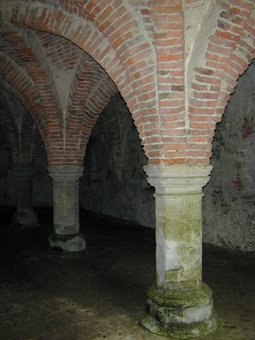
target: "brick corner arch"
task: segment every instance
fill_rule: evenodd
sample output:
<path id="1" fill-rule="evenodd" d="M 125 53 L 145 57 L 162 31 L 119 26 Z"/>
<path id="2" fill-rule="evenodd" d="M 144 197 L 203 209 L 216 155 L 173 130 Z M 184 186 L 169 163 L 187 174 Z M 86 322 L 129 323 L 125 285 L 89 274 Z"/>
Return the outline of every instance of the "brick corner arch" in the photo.
<path id="1" fill-rule="evenodd" d="M 153 48 L 149 40 L 144 42 L 144 37 L 140 34 L 136 33 L 137 21 L 124 4 L 124 1 L 108 1 L 106 5 L 104 1 L 97 1 L 89 0 L 83 7 L 78 7 L 75 2 L 67 2 L 64 0 L 60 0 L 58 9 L 53 4 L 47 4 L 42 0 L 17 3 L 10 0 L 6 0 L 2 5 L 2 15 L 5 21 L 13 24 L 19 27 L 36 29 L 61 36 L 69 40 L 78 46 L 90 55 L 103 67 L 114 82 L 121 93 L 135 121 L 135 124 L 142 140 L 143 144 L 147 144 L 146 140 L 148 136 L 144 135 L 143 120 L 143 115 L 145 111 L 155 115 L 155 108 L 157 104 L 156 85 L 156 67 Z M 116 22 L 116 15 L 118 19 Z"/>
<path id="2" fill-rule="evenodd" d="M 191 85 L 192 89 L 192 93 L 189 99 L 189 128 L 188 135 L 190 164 L 209 164 L 211 155 L 212 142 L 215 130 L 216 123 L 220 122 L 231 95 L 234 92 L 239 76 L 243 74 L 255 56 L 255 21 L 250 14 L 254 8 L 254 3 L 250 1 L 239 1 L 237 2 L 229 1 L 224 3 L 217 21 L 217 26 L 214 32 L 209 38 L 205 55 L 204 66 L 196 68 L 194 77 Z"/>

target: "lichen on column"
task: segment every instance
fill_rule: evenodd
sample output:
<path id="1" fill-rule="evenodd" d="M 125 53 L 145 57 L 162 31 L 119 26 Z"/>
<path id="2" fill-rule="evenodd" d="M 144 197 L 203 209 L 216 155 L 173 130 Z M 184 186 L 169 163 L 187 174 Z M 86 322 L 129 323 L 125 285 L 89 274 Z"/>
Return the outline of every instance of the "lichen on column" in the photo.
<path id="1" fill-rule="evenodd" d="M 82 175 L 83 171 L 83 167 L 48 167 L 49 174 L 53 179 L 53 202 L 54 224 L 54 233 L 50 236 L 49 241 L 50 248 L 69 252 L 80 251 L 86 248 L 84 236 L 80 233 L 79 216 L 79 179 Z"/>
<path id="2" fill-rule="evenodd" d="M 207 184 L 212 166 L 187 166 L 183 165 L 171 166 L 153 166 L 149 165 L 144 167 L 148 177 L 148 182 L 155 187 L 156 211 L 156 283 L 149 291 L 146 306 L 146 312 L 142 319 L 142 325 L 149 330 L 154 333 L 180 338 L 199 337 L 217 328 L 217 319 L 213 309 L 212 291 L 202 280 L 202 187 Z"/>

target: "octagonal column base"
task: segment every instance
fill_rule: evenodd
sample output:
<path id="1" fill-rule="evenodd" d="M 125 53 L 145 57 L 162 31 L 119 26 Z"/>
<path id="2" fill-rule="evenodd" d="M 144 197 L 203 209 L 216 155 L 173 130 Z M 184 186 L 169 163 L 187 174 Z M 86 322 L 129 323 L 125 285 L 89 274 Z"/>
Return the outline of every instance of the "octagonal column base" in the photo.
<path id="1" fill-rule="evenodd" d="M 146 306 L 146 311 L 141 320 L 142 326 L 149 330 L 151 333 L 183 339 L 190 338 L 195 338 L 203 336 L 215 330 L 218 323 L 217 316 L 213 309 L 212 291 L 204 282 L 199 289 L 191 289 L 185 290 L 181 289 L 169 290 L 164 290 L 155 284 L 149 291 Z"/>
<path id="2" fill-rule="evenodd" d="M 69 234 L 63 235 L 53 233 L 49 238 L 49 245 L 52 250 L 57 250 L 67 252 L 75 252 L 84 250 L 86 247 L 86 245 L 84 236 L 80 233 L 68 235 Z"/>

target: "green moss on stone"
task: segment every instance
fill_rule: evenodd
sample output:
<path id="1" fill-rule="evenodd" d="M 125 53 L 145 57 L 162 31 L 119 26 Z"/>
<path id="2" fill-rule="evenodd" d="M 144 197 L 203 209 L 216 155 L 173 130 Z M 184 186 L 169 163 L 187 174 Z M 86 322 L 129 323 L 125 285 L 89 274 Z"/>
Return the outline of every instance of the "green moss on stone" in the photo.
<path id="1" fill-rule="evenodd" d="M 150 316 L 147 313 L 142 316 L 141 322 L 142 326 L 149 330 L 151 332 L 159 335 L 176 338 L 183 339 L 188 339 L 201 337 L 216 330 L 218 326 L 218 319 L 217 314 L 213 311 L 211 318 L 205 321 L 197 322 L 191 324 L 183 323 L 179 323 L 165 324 L 161 323 Z"/>
<path id="2" fill-rule="evenodd" d="M 163 290 L 156 285 L 152 286 L 148 293 L 148 298 L 152 300 L 160 307 L 184 308 L 193 307 L 197 305 L 204 305 L 210 303 L 212 300 L 212 292 L 210 288 L 204 283 L 202 283 L 200 289 L 180 290 Z"/>

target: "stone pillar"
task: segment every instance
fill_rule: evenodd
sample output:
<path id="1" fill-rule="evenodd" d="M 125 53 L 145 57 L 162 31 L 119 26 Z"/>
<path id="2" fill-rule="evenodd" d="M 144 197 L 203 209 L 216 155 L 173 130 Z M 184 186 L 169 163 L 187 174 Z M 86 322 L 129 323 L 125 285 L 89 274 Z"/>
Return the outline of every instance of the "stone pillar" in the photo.
<path id="1" fill-rule="evenodd" d="M 142 319 L 142 325 L 153 333 L 180 338 L 186 338 L 199 337 L 217 328 L 217 319 L 213 309 L 212 291 L 202 280 L 202 187 L 208 183 L 212 166 L 187 166 L 183 165 L 171 166 L 149 166 L 144 167 L 148 177 L 148 182 L 155 187 L 156 211 L 156 284 L 148 291 L 146 307 L 146 311 Z"/>
<path id="2" fill-rule="evenodd" d="M 50 248 L 69 252 L 80 251 L 86 248 L 84 236 L 80 233 L 79 218 L 79 179 L 82 175 L 83 171 L 83 167 L 48 167 L 49 174 L 53 179 L 53 201 L 54 223 L 54 234 L 50 235 L 49 242 Z"/>
<path id="3" fill-rule="evenodd" d="M 13 216 L 11 226 L 14 227 L 31 227 L 38 226 L 37 216 L 33 209 L 33 178 L 34 168 L 14 168 L 13 172 L 15 176 L 15 199 L 16 211 Z"/>

